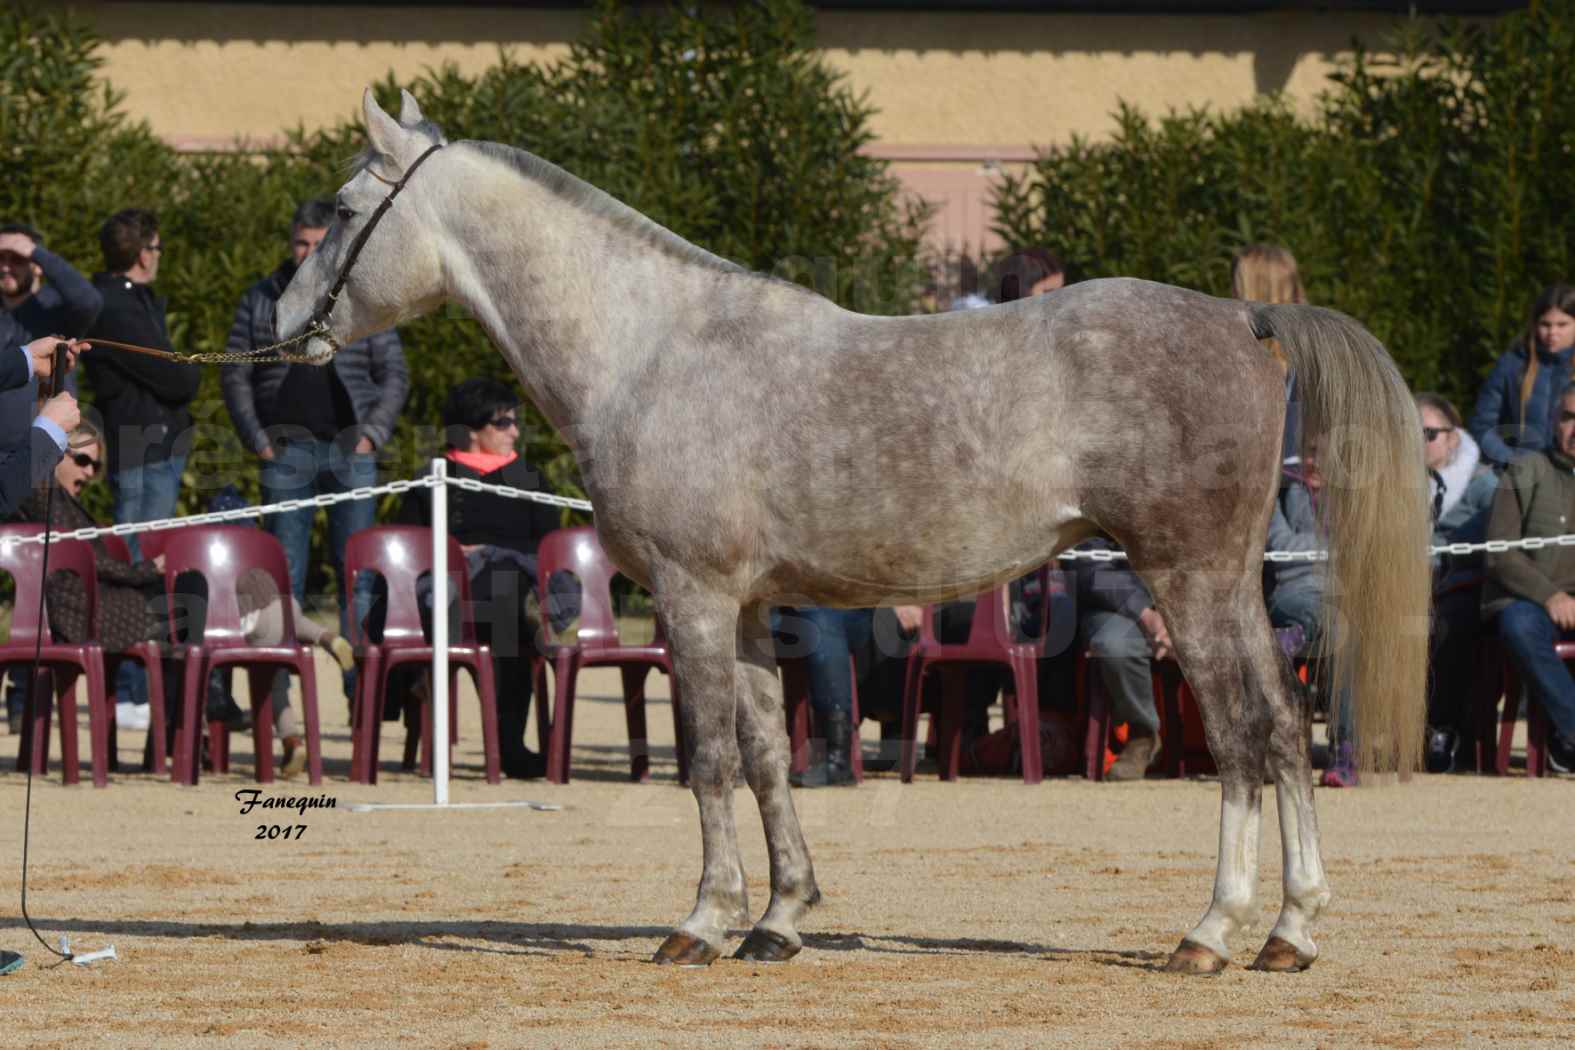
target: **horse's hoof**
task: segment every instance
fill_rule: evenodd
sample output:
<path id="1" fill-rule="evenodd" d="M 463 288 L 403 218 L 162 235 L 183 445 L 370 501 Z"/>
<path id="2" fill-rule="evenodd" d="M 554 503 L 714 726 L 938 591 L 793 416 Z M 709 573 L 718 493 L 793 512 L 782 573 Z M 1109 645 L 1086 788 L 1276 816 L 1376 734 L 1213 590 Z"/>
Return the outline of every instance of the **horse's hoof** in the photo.
<path id="1" fill-rule="evenodd" d="M 1271 936 L 1249 968 L 1253 970 L 1272 972 L 1297 972 L 1307 969 L 1315 960 L 1317 956 L 1304 956 L 1288 941 L 1277 936 Z"/>
<path id="2" fill-rule="evenodd" d="M 1166 972 L 1194 975 L 1214 975 L 1222 971 L 1227 965 L 1227 960 L 1212 950 L 1184 939 L 1176 950 L 1172 953 L 1164 968 Z"/>
<path id="3" fill-rule="evenodd" d="M 683 931 L 675 931 L 668 936 L 657 950 L 652 961 L 660 965 L 674 965 L 686 967 L 703 967 L 709 965 L 719 957 L 720 951 L 705 941 Z"/>
<path id="4" fill-rule="evenodd" d="M 766 929 L 756 928 L 751 931 L 735 954 L 733 958 L 749 961 L 771 963 L 787 962 L 801 950 L 801 946 L 793 943 L 779 933 Z"/>

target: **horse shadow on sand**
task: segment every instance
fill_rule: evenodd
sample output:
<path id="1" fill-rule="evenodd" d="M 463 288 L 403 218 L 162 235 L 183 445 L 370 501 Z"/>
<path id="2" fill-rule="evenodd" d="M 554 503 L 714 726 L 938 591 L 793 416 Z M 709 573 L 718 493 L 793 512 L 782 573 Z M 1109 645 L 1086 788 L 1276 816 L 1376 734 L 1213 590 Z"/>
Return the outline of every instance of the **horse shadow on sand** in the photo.
<path id="1" fill-rule="evenodd" d="M 94 946 L 117 938 L 221 938 L 239 942 L 300 941 L 309 953 L 339 942 L 372 947 L 416 945 L 440 951 L 528 956 L 597 955 L 599 942 L 645 941 L 630 953 L 643 958 L 672 930 L 666 926 L 601 925 L 566 923 L 528 923 L 481 920 L 446 921 L 294 922 L 199 922 L 172 920 L 98 920 L 36 917 L 33 924 L 49 939 L 60 933 L 89 939 Z M 1014 940 L 970 938 L 936 938 L 883 934 L 839 933 L 803 934 L 805 950 L 842 953 L 867 952 L 876 955 L 1014 955 L 1047 962 L 1086 962 L 1098 965 L 1161 971 L 1168 954 L 1156 951 L 1061 947 Z M 0 918 L 0 931 L 26 931 L 19 917 Z M 741 929 L 730 932 L 737 939 L 749 931 Z"/>

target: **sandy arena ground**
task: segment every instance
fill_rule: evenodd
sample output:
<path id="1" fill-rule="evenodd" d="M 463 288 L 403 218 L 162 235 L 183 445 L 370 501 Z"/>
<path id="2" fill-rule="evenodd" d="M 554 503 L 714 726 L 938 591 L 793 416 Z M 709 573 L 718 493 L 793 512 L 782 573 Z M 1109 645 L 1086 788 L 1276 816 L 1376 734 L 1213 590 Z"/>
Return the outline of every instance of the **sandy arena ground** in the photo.
<path id="1" fill-rule="evenodd" d="M 645 960 L 691 904 L 701 858 L 694 801 L 675 781 L 667 704 L 653 703 L 649 721 L 658 747 L 652 784 L 629 784 L 614 675 L 593 673 L 581 685 L 574 784 L 484 784 L 474 709 L 464 708 L 453 801 L 545 800 L 564 806 L 560 813 L 510 809 L 350 813 L 352 802 L 430 802 L 430 782 L 395 771 L 402 729 L 385 727 L 383 780 L 374 788 L 347 784 L 349 745 L 342 702 L 324 672 L 327 791 L 339 808 L 308 812 L 301 840 L 256 840 L 261 811 L 242 817 L 233 793 L 250 786 L 250 741 L 237 740 L 235 773 L 186 790 L 140 774 L 119 775 L 106 790 L 60 786 L 58 771 L 34 785 L 28 913 L 52 944 L 64 932 L 79 952 L 114 943 L 120 961 L 59 967 L 22 924 L 18 908 L 24 777 L 0 774 L 1 947 L 26 954 L 25 968 L 0 980 L 0 1047 L 432 1047 L 450 1050 L 523 1046 L 826 1047 L 1083 1046 L 1570 1046 L 1575 1040 L 1575 779 L 1421 777 L 1407 786 L 1318 793 L 1334 904 L 1319 926 L 1323 957 L 1309 973 L 1284 976 L 1245 972 L 1280 903 L 1274 796 L 1265 801 L 1261 926 L 1233 944 L 1238 963 L 1217 979 L 1182 978 L 1158 972 L 1170 948 L 1203 911 L 1212 883 L 1219 789 L 1207 781 L 1104 785 L 1059 779 L 1031 789 L 1009 780 L 901 783 L 884 775 L 857 789 L 801 791 L 797 800 L 827 901 L 805 921 L 805 952 L 778 968 L 724 960 L 704 972 L 657 968 Z M 768 900 L 764 842 L 748 791 L 738 792 L 739 831 L 756 915 Z M 140 745 L 121 735 L 128 762 Z"/>

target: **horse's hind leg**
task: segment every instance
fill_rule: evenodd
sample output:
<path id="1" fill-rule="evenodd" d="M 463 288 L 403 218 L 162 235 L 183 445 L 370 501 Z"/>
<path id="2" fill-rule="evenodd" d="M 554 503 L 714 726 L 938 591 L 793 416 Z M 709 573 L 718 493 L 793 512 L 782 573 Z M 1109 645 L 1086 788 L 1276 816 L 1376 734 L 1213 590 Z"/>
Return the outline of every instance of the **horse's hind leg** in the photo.
<path id="1" fill-rule="evenodd" d="M 693 586 L 686 577 L 670 582 L 659 577 L 655 591 L 656 607 L 672 649 L 674 669 L 683 700 L 684 731 L 690 748 L 689 780 L 700 811 L 703 851 L 703 870 L 693 910 L 656 951 L 654 962 L 694 966 L 708 965 L 718 957 L 729 926 L 748 922 L 747 894 L 736 838 L 733 811 L 734 782 L 739 761 L 735 733 L 735 638 L 739 607 L 737 602 Z"/>
<path id="2" fill-rule="evenodd" d="M 771 899 L 767 910 L 735 954 L 737 958 L 770 962 L 785 961 L 798 953 L 802 944 L 796 924 L 820 895 L 788 786 L 789 746 L 767 606 L 746 607 L 741 614 L 736 674 L 738 744 L 746 779 L 759 804 L 770 858 Z"/>
<path id="3" fill-rule="evenodd" d="M 1183 569 L 1146 577 L 1201 708 L 1208 742 L 1220 774 L 1222 798 L 1218 864 L 1211 905 L 1199 923 L 1187 934 L 1169 960 L 1167 970 L 1189 973 L 1216 973 L 1230 961 L 1229 937 L 1255 922 L 1263 768 L 1270 729 L 1268 711 L 1258 687 L 1258 667 L 1274 667 L 1273 638 L 1262 606 L 1260 570 L 1254 564 L 1248 572 L 1241 568 Z"/>
<path id="4" fill-rule="evenodd" d="M 1277 673 L 1268 680 L 1266 689 L 1272 720 L 1268 762 L 1276 787 L 1283 856 L 1283 908 L 1252 968 L 1275 971 L 1296 971 L 1310 966 L 1317 957 L 1317 948 L 1310 935 L 1311 923 L 1328 903 L 1330 892 L 1322 863 L 1316 814 L 1314 808 L 1309 755 L 1312 704 L 1304 686 L 1294 677 L 1287 662 L 1282 660 Z"/>

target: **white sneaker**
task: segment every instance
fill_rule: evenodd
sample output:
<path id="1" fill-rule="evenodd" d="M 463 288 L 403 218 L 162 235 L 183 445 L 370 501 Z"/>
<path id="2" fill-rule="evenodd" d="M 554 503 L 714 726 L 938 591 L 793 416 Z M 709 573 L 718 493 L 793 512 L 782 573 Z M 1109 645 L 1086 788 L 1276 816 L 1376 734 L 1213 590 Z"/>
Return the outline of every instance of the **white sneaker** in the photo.
<path id="1" fill-rule="evenodd" d="M 116 720 L 117 728 L 123 730 L 142 731 L 148 729 L 150 724 L 149 703 L 136 704 L 128 701 L 121 701 L 116 704 Z"/>

